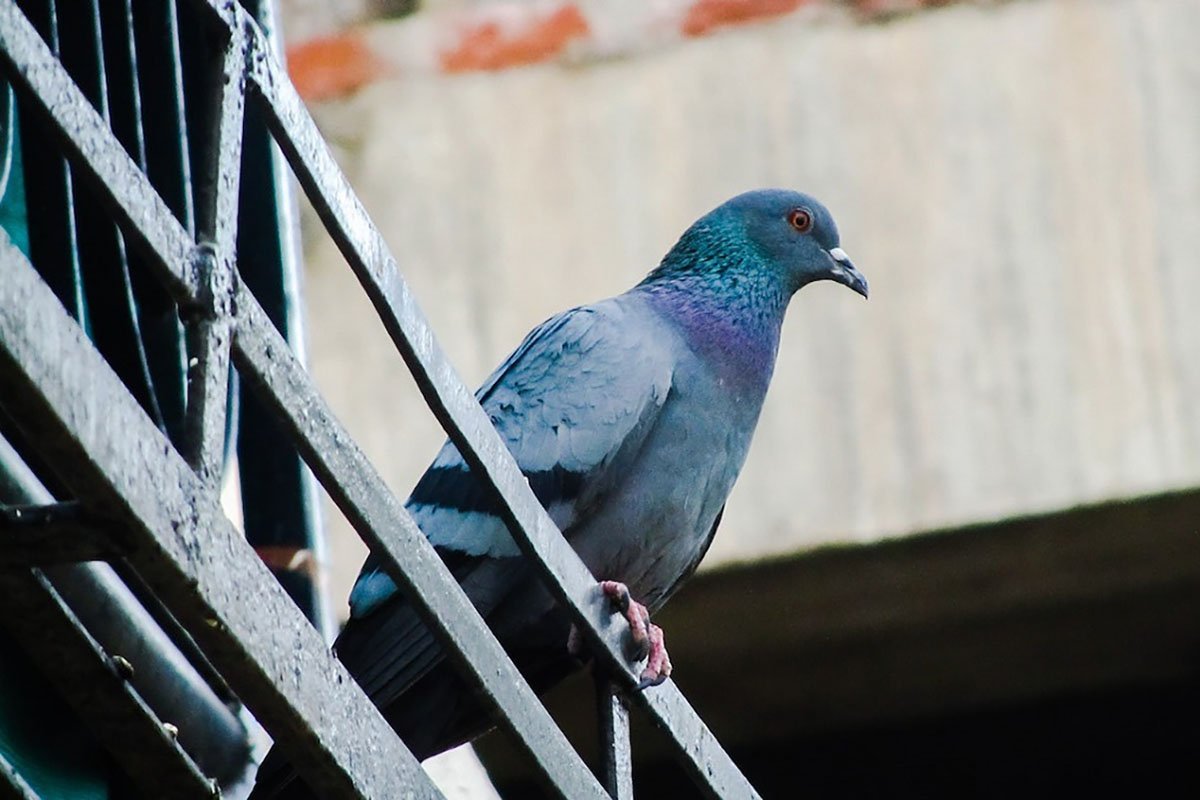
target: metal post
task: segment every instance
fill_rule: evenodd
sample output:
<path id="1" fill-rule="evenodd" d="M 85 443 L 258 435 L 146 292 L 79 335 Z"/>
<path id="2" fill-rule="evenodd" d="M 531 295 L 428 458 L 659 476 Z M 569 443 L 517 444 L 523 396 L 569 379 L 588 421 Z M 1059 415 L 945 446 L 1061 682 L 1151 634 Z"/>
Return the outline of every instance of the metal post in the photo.
<path id="1" fill-rule="evenodd" d="M 630 736 L 629 713 L 626 703 L 617 686 L 601 672 L 595 671 L 594 675 L 596 687 L 599 732 L 601 780 L 613 800 L 633 800 L 632 762 Z"/>

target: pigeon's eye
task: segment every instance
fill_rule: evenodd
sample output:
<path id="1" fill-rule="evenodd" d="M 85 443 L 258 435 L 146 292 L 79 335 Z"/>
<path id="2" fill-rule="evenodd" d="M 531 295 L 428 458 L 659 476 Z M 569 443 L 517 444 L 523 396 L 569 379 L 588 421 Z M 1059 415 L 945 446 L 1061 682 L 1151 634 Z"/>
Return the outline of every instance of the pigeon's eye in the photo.
<path id="1" fill-rule="evenodd" d="M 806 235 L 812 229 L 813 223 L 813 216 L 807 209 L 801 208 L 796 208 L 791 211 L 788 216 L 788 220 L 791 226 L 799 232 Z"/>

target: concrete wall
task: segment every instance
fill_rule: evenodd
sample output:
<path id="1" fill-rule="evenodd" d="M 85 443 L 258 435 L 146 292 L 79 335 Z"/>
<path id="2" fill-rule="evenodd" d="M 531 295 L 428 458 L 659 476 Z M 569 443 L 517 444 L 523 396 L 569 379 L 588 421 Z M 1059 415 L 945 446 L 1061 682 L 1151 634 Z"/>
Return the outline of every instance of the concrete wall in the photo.
<path id="1" fill-rule="evenodd" d="M 426 74 L 377 81 L 348 99 L 322 103 L 315 110 L 361 197 L 387 237 L 444 345 L 470 384 L 478 383 L 535 323 L 562 308 L 623 291 L 650 269 L 692 219 L 737 191 L 766 184 L 802 188 L 824 199 L 839 219 L 845 248 L 872 280 L 870 303 L 832 284 L 806 288 L 792 305 L 775 380 L 751 456 L 706 567 L 841 542 L 857 542 L 1200 483 L 1200 316 L 1193 310 L 1200 291 L 1200 51 L 1193 44 L 1200 8 L 1193 0 L 1033 0 L 985 6 L 959 5 L 871 25 L 837 14 L 797 14 L 626 57 L 454 76 Z M 398 493 L 405 495 L 443 439 L 338 255 L 310 226 L 306 252 L 313 368 L 324 391 Z M 342 598 L 358 564 L 354 536 L 335 524 L 335 598 Z"/>

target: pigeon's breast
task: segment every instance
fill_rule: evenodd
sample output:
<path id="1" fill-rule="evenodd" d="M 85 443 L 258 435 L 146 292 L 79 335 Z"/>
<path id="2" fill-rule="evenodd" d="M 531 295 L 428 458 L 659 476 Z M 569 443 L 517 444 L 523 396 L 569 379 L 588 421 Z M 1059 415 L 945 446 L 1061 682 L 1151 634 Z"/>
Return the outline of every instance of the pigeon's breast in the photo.
<path id="1" fill-rule="evenodd" d="M 629 586 L 635 598 L 655 609 L 682 575 L 689 573 L 706 549 L 715 522 L 742 467 L 762 404 L 763 395 L 714 372 L 697 359 L 683 359 L 674 376 L 671 391 L 652 431 L 625 474 L 584 525 L 571 536 L 576 549 L 597 579 L 620 580 Z"/>

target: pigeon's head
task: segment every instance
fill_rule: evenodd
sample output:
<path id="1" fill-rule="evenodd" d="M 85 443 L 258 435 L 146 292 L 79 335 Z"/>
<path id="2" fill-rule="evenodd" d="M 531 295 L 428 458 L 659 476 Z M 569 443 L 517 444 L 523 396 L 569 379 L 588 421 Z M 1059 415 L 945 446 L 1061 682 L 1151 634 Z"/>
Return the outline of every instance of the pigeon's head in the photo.
<path id="1" fill-rule="evenodd" d="M 792 292 L 814 281 L 831 280 L 842 284 L 867 298 L 869 284 L 840 247 L 838 230 L 830 213 L 820 202 L 806 194 L 784 189 L 762 189 L 748 192 L 734 197 L 701 218 L 686 232 L 664 263 L 664 267 L 725 275 L 748 270 L 764 271 Z"/>
<path id="2" fill-rule="evenodd" d="M 782 276 L 796 289 L 814 281 L 830 280 L 843 284 L 864 297 L 868 297 L 868 283 L 841 248 L 838 229 L 828 209 L 814 198 L 806 194 L 782 189 L 766 189 L 744 193 L 728 201 L 708 215 L 736 229 L 741 228 L 750 247 L 764 257 L 765 263 L 782 272 Z"/>

